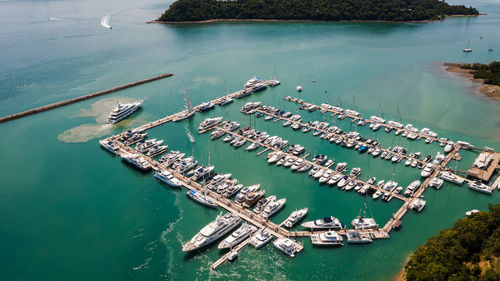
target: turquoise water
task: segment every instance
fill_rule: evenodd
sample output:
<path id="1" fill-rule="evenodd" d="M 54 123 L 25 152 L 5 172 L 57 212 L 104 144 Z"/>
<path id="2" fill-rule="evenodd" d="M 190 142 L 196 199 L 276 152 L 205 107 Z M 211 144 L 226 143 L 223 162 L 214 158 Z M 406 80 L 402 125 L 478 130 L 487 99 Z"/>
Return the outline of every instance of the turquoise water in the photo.
<path id="1" fill-rule="evenodd" d="M 113 94 L 0 125 L 3 134 L 0 157 L 0 280 L 204 280 L 208 279 L 345 280 L 387 280 L 399 271 L 408 255 L 427 239 L 463 216 L 465 211 L 475 208 L 486 209 L 488 203 L 500 202 L 498 192 L 491 197 L 446 183 L 440 191 L 430 189 L 424 194 L 428 204 L 421 214 L 410 212 L 405 216 L 401 231 L 391 233 L 391 239 L 361 246 L 348 245 L 337 249 L 317 249 L 304 238 L 305 250 L 291 260 L 270 246 L 258 251 L 246 247 L 236 262 L 212 273 L 208 268 L 221 254 L 215 246 L 194 254 L 182 254 L 181 245 L 215 217 L 218 211 L 204 208 L 187 199 L 184 193 L 161 185 L 152 176 L 139 173 L 99 148 L 95 135 L 110 135 L 132 126 L 183 110 L 183 81 L 187 84 L 193 103 L 198 103 L 241 88 L 242 84 L 255 75 L 265 78 L 276 77 L 282 81 L 281 85 L 211 112 L 198 115 L 191 121 L 161 126 L 150 130 L 151 137 L 162 138 L 171 148 L 190 153 L 215 165 L 218 171 L 229 173 L 246 185 L 260 182 L 267 193 L 287 198 L 286 208 L 272 219 L 279 223 L 294 209 L 309 206 L 309 219 L 333 214 L 346 223 L 357 215 L 364 199 L 359 195 L 320 185 L 305 175 L 293 174 L 287 169 L 267 165 L 264 155 L 236 150 L 221 141 L 212 142 L 207 135 L 196 135 L 197 124 L 209 116 L 222 116 L 305 145 L 311 153 L 322 152 L 335 159 L 363 169 L 362 177 L 395 178 L 403 187 L 419 176 L 417 170 L 375 159 L 269 122 L 243 115 L 238 111 L 243 103 L 253 100 L 299 112 L 295 104 L 282 100 L 283 95 L 299 96 L 294 89 L 300 82 L 305 89 L 300 98 L 317 103 L 328 101 L 356 108 L 366 116 L 383 113 L 386 119 L 401 119 L 420 128 L 429 127 L 440 135 L 500 150 L 500 104 L 473 93 L 475 84 L 443 72 L 439 63 L 448 61 L 485 62 L 500 58 L 500 4 L 470 3 L 489 15 L 476 18 L 456 18 L 425 24 L 359 23 L 230 23 L 199 25 L 144 24 L 159 15 L 169 4 L 158 1 L 123 1 L 103 4 L 99 1 L 1 1 L 0 6 L 0 116 L 167 72 L 175 73 L 173 77 Z M 144 109 L 129 121 L 115 129 L 102 125 L 98 115 L 107 113 L 99 104 L 125 98 L 144 99 Z M 413 150 L 434 154 L 441 149 L 437 144 L 425 145 L 423 141 L 411 142 L 382 131 L 372 132 L 366 128 L 356 128 L 362 134 L 375 137 L 385 146 L 403 145 Z M 369 199 L 368 204 L 376 220 L 382 224 L 401 206 L 397 199 L 388 203 Z M 451 164 L 464 171 L 476 156 L 471 152 L 463 152 L 463 161 Z M 100 17 L 109 13 L 112 31 L 99 26 Z M 81 126 L 78 137 L 60 140 L 63 133 Z M 309 113 L 300 111 L 306 121 L 324 118 L 319 112 Z M 345 129 L 351 128 L 349 121 L 330 120 Z M 468 54 L 461 52 L 469 40 L 474 51 Z M 185 130 L 193 132 L 195 143 L 190 143 Z M 93 105 L 97 108 L 95 114 L 87 114 Z"/>

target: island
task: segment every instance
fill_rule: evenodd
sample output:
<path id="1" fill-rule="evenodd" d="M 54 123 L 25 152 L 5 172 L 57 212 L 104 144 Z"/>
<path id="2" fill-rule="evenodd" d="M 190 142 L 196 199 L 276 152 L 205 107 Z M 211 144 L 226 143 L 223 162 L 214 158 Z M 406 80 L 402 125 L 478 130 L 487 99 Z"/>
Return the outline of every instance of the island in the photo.
<path id="1" fill-rule="evenodd" d="M 489 212 L 481 212 L 473 211 L 466 217 L 457 221 L 451 229 L 447 229 L 442 231 L 437 235 L 429 239 L 413 253 L 404 268 L 403 277 L 406 281 L 427 280 L 500 280 L 500 262 L 499 258 L 500 254 L 500 204 L 490 205 L 489 206 Z"/>
<path id="2" fill-rule="evenodd" d="M 496 61 L 486 64 L 475 63 L 471 64 L 467 63 L 443 63 L 447 71 L 450 72 L 456 73 L 464 77 L 473 81 L 482 84 L 478 87 L 478 91 L 485 96 L 496 100 L 500 101 L 500 62 Z"/>
<path id="3" fill-rule="evenodd" d="M 441 0 L 398 0 L 384 1 L 362 0 L 240 0 L 230 1 L 208 0 L 176 0 L 156 22 L 203 22 L 249 20 L 263 21 L 284 20 L 336 21 L 394 21 L 398 22 L 411 21 L 425 21 L 442 19 L 446 16 L 474 16 L 480 14 L 475 8 L 462 5 L 451 5 Z"/>

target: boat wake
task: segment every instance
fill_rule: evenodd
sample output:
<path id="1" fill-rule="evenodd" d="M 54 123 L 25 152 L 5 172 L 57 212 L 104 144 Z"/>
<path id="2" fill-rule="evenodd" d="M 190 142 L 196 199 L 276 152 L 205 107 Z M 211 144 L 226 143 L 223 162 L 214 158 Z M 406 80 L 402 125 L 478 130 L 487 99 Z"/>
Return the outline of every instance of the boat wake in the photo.
<path id="1" fill-rule="evenodd" d="M 188 127 L 186 123 L 185 128 L 185 130 L 189 140 L 191 143 L 195 143 L 195 141 L 194 137 Z"/>
<path id="2" fill-rule="evenodd" d="M 109 24 L 110 15 L 108 14 L 104 16 L 101 19 L 101 24 L 100 22 L 101 26 L 102 26 L 108 29 L 112 29 L 112 28 Z"/>
<path id="3" fill-rule="evenodd" d="M 170 223 L 166 229 L 161 233 L 161 241 L 165 246 L 167 250 L 168 257 L 167 272 L 168 277 L 172 277 L 173 272 L 172 270 L 174 266 L 173 262 L 174 258 L 174 250 L 171 245 L 172 243 L 169 242 L 168 234 L 172 232 L 177 224 L 183 219 L 183 215 L 184 211 L 182 209 L 179 205 L 179 195 L 176 195 L 176 198 L 174 202 L 174 205 L 178 208 L 179 212 L 179 218 L 175 221 Z M 178 241 L 182 244 L 183 237 L 180 236 L 180 233 L 177 233 L 176 237 Z"/>
<path id="4" fill-rule="evenodd" d="M 61 18 L 51 17 L 46 18 L 50 21 L 63 21 L 65 20 Z"/>

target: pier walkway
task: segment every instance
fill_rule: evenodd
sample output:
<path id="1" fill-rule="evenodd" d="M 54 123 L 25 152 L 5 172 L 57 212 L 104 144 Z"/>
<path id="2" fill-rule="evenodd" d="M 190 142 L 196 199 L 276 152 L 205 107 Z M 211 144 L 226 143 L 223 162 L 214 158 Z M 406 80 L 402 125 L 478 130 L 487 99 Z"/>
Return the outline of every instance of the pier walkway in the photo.
<path id="1" fill-rule="evenodd" d="M 173 76 L 173 74 L 167 73 L 150 78 L 116 87 L 102 91 L 97 92 L 74 98 L 68 100 L 62 101 L 39 107 L 22 112 L 13 114 L 0 118 L 0 123 L 5 122 L 24 117 L 38 113 L 50 110 L 60 107 L 78 102 L 96 97 L 115 92 L 125 89 L 140 85 L 161 79 L 168 77 Z"/>

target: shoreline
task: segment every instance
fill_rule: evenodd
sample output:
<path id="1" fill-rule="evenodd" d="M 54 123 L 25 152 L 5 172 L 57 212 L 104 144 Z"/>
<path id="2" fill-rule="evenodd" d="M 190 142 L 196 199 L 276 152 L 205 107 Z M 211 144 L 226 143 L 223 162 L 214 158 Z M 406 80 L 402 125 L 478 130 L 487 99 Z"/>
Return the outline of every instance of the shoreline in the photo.
<path id="1" fill-rule="evenodd" d="M 332 23 L 330 22 L 350 23 L 427 23 L 444 20 L 448 17 L 477 17 L 483 15 L 487 15 L 484 13 L 480 13 L 477 15 L 448 15 L 443 18 L 437 19 L 432 19 L 417 21 L 397 21 L 375 20 L 306 20 L 294 19 L 290 20 L 280 19 L 213 19 L 197 21 L 170 21 L 152 20 L 147 22 L 148 24 L 152 23 L 171 24 L 186 24 L 206 24 L 210 23 L 231 22 L 295 22 L 325 22 Z"/>
<path id="2" fill-rule="evenodd" d="M 469 64 L 470 63 L 443 63 L 444 70 L 448 72 L 469 80 L 473 82 L 482 84 L 476 87 L 476 92 L 480 95 L 484 97 L 492 99 L 500 102 L 500 86 L 488 84 L 484 84 L 485 79 L 474 78 L 469 69 L 462 69 L 461 66 Z"/>

